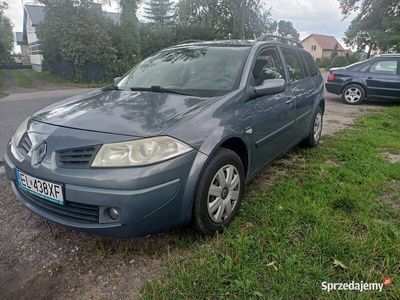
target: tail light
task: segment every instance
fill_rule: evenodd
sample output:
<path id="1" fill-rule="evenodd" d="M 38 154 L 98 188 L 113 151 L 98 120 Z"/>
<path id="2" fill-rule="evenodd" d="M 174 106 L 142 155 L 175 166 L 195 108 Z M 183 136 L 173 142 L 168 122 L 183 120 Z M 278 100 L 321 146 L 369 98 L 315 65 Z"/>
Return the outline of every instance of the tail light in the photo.
<path id="1" fill-rule="evenodd" d="M 333 72 L 331 71 L 328 77 L 328 81 L 334 81 L 335 80 L 335 76 Z"/>

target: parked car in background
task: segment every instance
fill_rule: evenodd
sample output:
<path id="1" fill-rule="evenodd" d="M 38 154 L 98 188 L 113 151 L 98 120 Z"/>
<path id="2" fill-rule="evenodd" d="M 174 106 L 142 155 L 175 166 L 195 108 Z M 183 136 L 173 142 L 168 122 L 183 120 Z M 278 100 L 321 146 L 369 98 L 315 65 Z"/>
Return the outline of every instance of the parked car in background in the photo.
<path id="1" fill-rule="evenodd" d="M 6 173 L 19 200 L 32 211 L 54 222 L 98 234 L 121 236 L 136 236 L 156 232 L 191 222 L 198 231 L 204 234 L 212 234 L 228 226 L 238 212 L 241 203 L 244 186 L 262 168 L 300 143 L 310 147 L 316 146 L 320 140 L 325 106 L 323 79 L 310 54 L 297 45 L 286 44 L 270 37 L 255 41 L 220 41 L 184 43 L 164 50 L 144 60 L 113 85 L 54 104 L 36 113 L 21 124 L 9 144 L 5 159 Z"/>
<path id="2" fill-rule="evenodd" d="M 365 61 L 360 62 L 341 68 L 335 68 L 331 69 L 327 80 L 326 87 L 327 91 L 334 94 L 341 95 L 344 102 L 353 105 L 362 103 L 365 99 L 378 100 L 400 100 L 400 54 L 384 54 Z"/>

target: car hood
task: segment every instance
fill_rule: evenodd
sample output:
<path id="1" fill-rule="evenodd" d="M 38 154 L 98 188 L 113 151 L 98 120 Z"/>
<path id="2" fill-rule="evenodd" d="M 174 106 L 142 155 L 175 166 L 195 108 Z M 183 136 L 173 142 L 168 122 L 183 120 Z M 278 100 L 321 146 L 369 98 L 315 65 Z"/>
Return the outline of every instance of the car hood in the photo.
<path id="1" fill-rule="evenodd" d="M 184 115 L 194 112 L 217 98 L 203 98 L 165 93 L 118 91 L 94 91 L 87 94 L 75 96 L 47 107 L 39 111 L 32 116 L 33 120 L 59 126 L 101 132 L 141 137 L 158 135 L 179 121 Z"/>

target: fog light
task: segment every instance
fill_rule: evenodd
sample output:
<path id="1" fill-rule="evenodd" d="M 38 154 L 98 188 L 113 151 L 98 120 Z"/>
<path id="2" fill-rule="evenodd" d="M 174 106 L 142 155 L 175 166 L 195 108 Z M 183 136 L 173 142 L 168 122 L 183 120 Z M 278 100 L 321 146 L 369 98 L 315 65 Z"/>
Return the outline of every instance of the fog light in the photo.
<path id="1" fill-rule="evenodd" d="M 108 208 L 108 213 L 110 218 L 114 220 L 117 220 L 119 217 L 119 213 L 118 209 L 114 208 Z"/>

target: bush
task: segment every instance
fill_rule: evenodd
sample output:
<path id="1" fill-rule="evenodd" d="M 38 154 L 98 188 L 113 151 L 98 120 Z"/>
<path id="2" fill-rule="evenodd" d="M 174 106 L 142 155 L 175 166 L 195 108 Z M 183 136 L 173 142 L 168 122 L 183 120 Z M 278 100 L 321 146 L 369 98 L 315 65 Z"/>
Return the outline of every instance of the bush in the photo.
<path id="1" fill-rule="evenodd" d="M 348 60 L 346 56 L 337 56 L 333 58 L 331 65 L 331 67 L 343 67 L 348 65 L 349 64 Z"/>
<path id="2" fill-rule="evenodd" d="M 322 57 L 321 59 L 317 58 L 316 61 L 317 66 L 320 68 L 330 68 L 331 66 L 331 58 L 329 57 Z"/>

